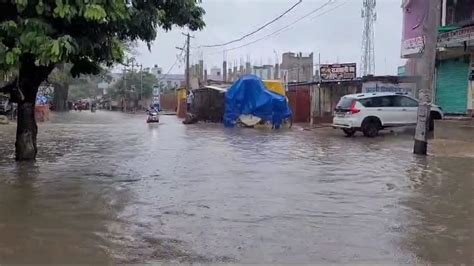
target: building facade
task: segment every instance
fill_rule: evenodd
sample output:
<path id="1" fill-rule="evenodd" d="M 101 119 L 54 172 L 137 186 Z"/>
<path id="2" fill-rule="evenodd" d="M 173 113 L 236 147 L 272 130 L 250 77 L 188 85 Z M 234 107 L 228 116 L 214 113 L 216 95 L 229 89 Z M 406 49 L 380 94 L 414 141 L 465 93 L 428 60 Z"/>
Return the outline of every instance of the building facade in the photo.
<path id="1" fill-rule="evenodd" d="M 280 66 L 281 73 L 283 73 L 287 76 L 285 77 L 288 82 L 308 82 L 313 81 L 314 66 L 313 59 L 313 53 L 308 54 L 288 52 L 282 55 L 282 62 Z"/>
<path id="2" fill-rule="evenodd" d="M 157 85 L 156 83 L 157 88 L 161 91 L 166 91 L 175 90 L 185 85 L 185 75 L 183 74 L 164 74 L 162 68 L 157 65 L 154 66 L 154 67 L 150 69 L 151 74 L 155 75 L 157 79 Z"/>
<path id="3" fill-rule="evenodd" d="M 473 115 L 474 105 L 474 0 L 440 0 L 442 4 L 437 47 L 437 56 L 435 72 L 435 87 L 433 97 L 433 102 L 442 107 L 445 113 L 449 115 Z M 404 12 L 402 49 L 401 54 L 403 58 L 408 58 L 405 67 L 405 75 L 420 76 L 420 57 L 424 48 L 423 25 L 430 0 L 403 0 L 402 7 Z"/>
<path id="4" fill-rule="evenodd" d="M 160 75 L 156 75 L 158 82 L 157 86 L 161 91 L 165 91 L 176 90 L 181 87 L 185 85 L 185 76 L 182 74 L 162 74 Z"/>
<path id="5" fill-rule="evenodd" d="M 440 105 L 447 114 L 462 115 L 472 115 L 474 103 L 474 83 L 473 79 L 474 61 L 474 1 L 470 0 L 443 0 L 440 33 L 438 39 L 438 48 L 436 70 L 436 81 L 435 100 L 436 104 Z"/>
<path id="6" fill-rule="evenodd" d="M 208 79 L 212 80 L 219 81 L 223 79 L 222 75 L 222 71 L 221 68 L 217 67 L 212 67 L 210 70 L 210 75 L 208 75 Z"/>

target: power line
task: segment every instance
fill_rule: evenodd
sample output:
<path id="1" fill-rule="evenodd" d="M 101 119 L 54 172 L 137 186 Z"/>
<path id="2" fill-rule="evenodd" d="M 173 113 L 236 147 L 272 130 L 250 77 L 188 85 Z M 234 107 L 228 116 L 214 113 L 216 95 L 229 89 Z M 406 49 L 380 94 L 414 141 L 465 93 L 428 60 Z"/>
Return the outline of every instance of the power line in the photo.
<path id="1" fill-rule="evenodd" d="M 198 47 L 202 47 L 209 48 L 212 47 L 218 47 L 223 46 L 240 41 L 260 31 L 268 26 L 273 23 L 280 19 L 287 14 L 293 10 L 297 6 L 302 3 L 302 0 L 299 0 L 299 1 L 283 13 L 269 22 L 268 22 L 262 26 L 255 30 L 239 38 L 225 43 L 209 45 L 202 45 Z"/>
<path id="2" fill-rule="evenodd" d="M 168 74 L 169 76 L 169 74 L 174 68 L 175 67 L 182 56 L 185 48 L 186 46 L 186 42 L 181 49 L 181 52 L 177 57 L 175 61 L 169 69 L 166 74 L 164 74 L 162 78 L 158 79 L 156 83 L 158 83 L 164 79 L 165 79 Z"/>
<path id="3" fill-rule="evenodd" d="M 273 32 L 253 41 L 239 46 L 222 50 L 218 52 L 208 54 L 208 55 L 217 54 L 242 48 L 253 44 L 268 38 L 271 37 L 278 35 L 287 30 L 288 30 L 297 23 L 306 18 L 321 10 L 331 3 L 333 3 L 333 0 L 329 0 L 324 4 L 322 5 L 303 16 L 291 23 Z M 326 11 L 311 19 L 315 19 L 328 13 L 348 3 L 348 1 L 346 0 L 346 1 L 338 5 L 333 8 Z"/>

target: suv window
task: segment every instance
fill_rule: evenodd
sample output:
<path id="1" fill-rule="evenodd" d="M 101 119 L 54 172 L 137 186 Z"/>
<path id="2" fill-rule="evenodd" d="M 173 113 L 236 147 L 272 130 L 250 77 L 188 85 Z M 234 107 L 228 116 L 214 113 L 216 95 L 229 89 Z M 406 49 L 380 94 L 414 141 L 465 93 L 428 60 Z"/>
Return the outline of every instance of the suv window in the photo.
<path id="1" fill-rule="evenodd" d="M 336 110 L 349 110 L 351 108 L 352 104 L 355 99 L 353 98 L 346 97 L 342 97 L 338 103 L 336 107 Z"/>
<path id="2" fill-rule="evenodd" d="M 394 106 L 399 107 L 418 107 L 418 102 L 415 100 L 411 98 L 403 96 L 396 96 L 395 99 Z"/>
<path id="3" fill-rule="evenodd" d="M 364 106 L 369 108 L 378 107 L 391 107 L 395 106 L 393 104 L 392 96 L 385 96 L 381 97 L 375 97 L 358 100 Z"/>

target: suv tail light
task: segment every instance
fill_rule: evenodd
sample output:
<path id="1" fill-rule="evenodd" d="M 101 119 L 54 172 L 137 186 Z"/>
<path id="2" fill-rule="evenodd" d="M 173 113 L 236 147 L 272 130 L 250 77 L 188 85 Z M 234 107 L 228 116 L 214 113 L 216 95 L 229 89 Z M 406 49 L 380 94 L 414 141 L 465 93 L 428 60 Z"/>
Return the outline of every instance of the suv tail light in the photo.
<path id="1" fill-rule="evenodd" d="M 351 105 L 350 112 L 352 114 L 356 114 L 360 112 L 360 109 L 357 109 L 356 106 L 357 101 L 354 100 Z"/>

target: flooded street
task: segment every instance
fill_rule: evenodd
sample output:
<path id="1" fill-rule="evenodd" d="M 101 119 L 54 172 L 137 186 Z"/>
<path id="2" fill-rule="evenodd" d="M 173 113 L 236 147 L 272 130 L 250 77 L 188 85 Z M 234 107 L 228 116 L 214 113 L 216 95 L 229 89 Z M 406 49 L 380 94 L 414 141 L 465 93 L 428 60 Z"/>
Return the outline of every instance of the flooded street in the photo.
<path id="1" fill-rule="evenodd" d="M 0 263 L 133 263 L 156 262 L 317 263 L 371 262 L 382 263 L 474 263 L 474 159 L 434 157 L 422 158 L 411 154 L 413 142 L 409 135 L 385 134 L 375 139 L 343 137 L 342 132 L 325 129 L 306 131 L 298 129 L 276 132 L 245 129 L 227 129 L 220 125 L 183 125 L 174 116 L 161 116 L 161 125 L 146 125 L 144 116 L 105 112 L 73 112 L 66 114 L 53 114 L 51 123 L 40 124 L 38 140 L 39 152 L 37 162 L 16 164 L 13 160 L 15 127 L 11 124 L 0 128 Z"/>

